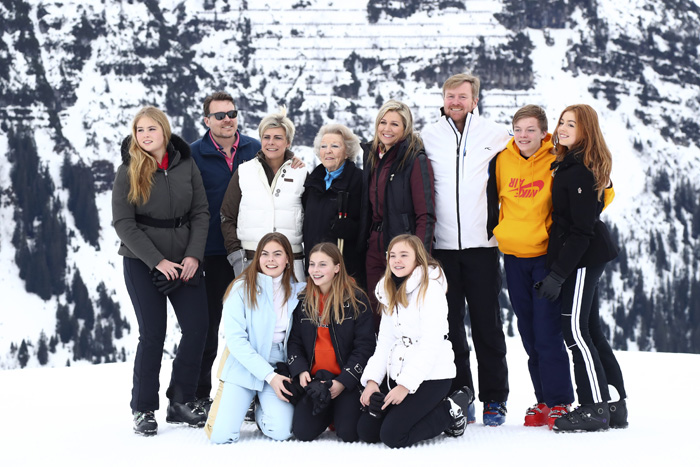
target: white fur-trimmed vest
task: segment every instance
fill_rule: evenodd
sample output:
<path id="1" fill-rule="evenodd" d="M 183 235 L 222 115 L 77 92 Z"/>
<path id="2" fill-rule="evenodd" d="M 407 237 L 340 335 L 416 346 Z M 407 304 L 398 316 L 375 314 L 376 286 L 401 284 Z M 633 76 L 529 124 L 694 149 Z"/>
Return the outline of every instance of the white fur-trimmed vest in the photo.
<path id="1" fill-rule="evenodd" d="M 237 235 L 241 242 L 243 248 L 247 250 L 255 250 L 260 239 L 269 232 L 279 232 L 285 235 L 291 243 L 294 253 L 303 252 L 302 243 L 303 210 L 301 197 L 304 191 L 304 183 L 307 173 L 305 168 L 291 169 L 291 160 L 286 161 L 277 172 L 271 187 L 260 162 L 257 158 L 238 167 L 239 183 L 242 194 L 238 215 L 237 230 Z"/>

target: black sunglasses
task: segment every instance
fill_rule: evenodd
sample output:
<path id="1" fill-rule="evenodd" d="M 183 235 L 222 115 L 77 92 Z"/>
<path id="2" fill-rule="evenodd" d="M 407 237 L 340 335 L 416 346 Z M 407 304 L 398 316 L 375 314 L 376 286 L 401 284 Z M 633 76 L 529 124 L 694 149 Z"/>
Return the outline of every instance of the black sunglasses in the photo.
<path id="1" fill-rule="evenodd" d="M 223 120 L 227 115 L 230 119 L 234 119 L 236 118 L 238 114 L 238 110 L 233 110 L 226 112 L 221 112 L 211 113 L 206 117 L 210 117 L 214 116 L 217 120 Z"/>

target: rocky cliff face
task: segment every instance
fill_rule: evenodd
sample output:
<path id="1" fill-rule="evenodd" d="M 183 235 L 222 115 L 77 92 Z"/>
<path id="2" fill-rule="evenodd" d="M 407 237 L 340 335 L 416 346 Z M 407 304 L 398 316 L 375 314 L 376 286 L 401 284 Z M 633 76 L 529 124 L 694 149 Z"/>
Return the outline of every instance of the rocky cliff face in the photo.
<path id="1" fill-rule="evenodd" d="M 615 161 L 613 176 L 618 196 L 606 215 L 621 246 L 620 260 L 609 266 L 601 286 L 604 317 L 616 347 L 700 352 L 700 290 L 698 271 L 700 224 L 700 144 L 697 117 L 700 101 L 700 7 L 692 0 L 638 0 L 620 7 L 613 0 L 400 1 L 321 2 L 310 0 L 283 0 L 269 5 L 258 2 L 198 0 L 95 2 L 1 0 L 0 5 L 0 217 L 0 261 L 10 277 L 0 280 L 11 304 L 0 312 L 0 349 L 13 348 L 2 361 L 13 367 L 21 341 L 38 343 L 41 331 L 63 345 L 47 361 L 62 366 L 65 357 L 107 362 L 122 357 L 133 341 L 129 331 L 130 304 L 122 284 L 120 263 L 116 255 L 117 240 L 110 225 L 109 188 L 119 158 L 118 147 L 138 107 L 153 104 L 168 113 L 175 131 L 191 142 L 202 135 L 201 102 L 212 90 L 227 90 L 236 97 L 243 131 L 253 135 L 262 116 L 285 104 L 298 129 L 294 150 L 314 166 L 310 145 L 319 127 L 330 120 L 345 123 L 364 139 L 371 139 L 377 107 L 391 97 L 410 104 L 418 129 L 439 116 L 441 83 L 451 74 L 470 70 L 484 82 L 479 112 L 506 125 L 519 106 L 534 102 L 547 108 L 552 129 L 564 105 L 585 101 L 598 109 Z"/>

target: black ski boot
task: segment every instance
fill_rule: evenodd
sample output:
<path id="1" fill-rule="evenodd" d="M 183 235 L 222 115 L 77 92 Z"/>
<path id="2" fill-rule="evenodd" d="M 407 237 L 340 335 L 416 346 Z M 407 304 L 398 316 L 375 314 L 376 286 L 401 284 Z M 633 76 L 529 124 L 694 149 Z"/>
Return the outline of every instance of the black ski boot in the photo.
<path id="1" fill-rule="evenodd" d="M 628 428 L 628 413 L 626 405 L 626 401 L 624 399 L 616 402 L 609 403 L 610 419 L 609 424 L 610 428 L 619 429 Z"/>
<path id="2" fill-rule="evenodd" d="M 209 397 L 202 397 L 204 398 L 199 398 L 196 402 L 197 406 L 201 408 L 205 413 L 208 417 L 210 410 L 213 403 L 213 399 Z"/>
<path id="3" fill-rule="evenodd" d="M 593 404 L 585 404 L 577 408 L 571 412 L 562 416 L 556 420 L 553 427 L 553 431 L 558 432 L 585 432 L 604 431 L 609 429 L 610 414 L 607 402 Z"/>
<path id="4" fill-rule="evenodd" d="M 191 427 L 204 427 L 207 419 L 207 414 L 198 406 L 196 402 L 179 403 L 171 400 L 167 410 L 166 422 L 173 424 L 185 424 Z"/>
<path id="5" fill-rule="evenodd" d="M 474 401 L 474 395 L 470 388 L 464 385 L 464 387 L 456 391 L 444 400 L 449 403 L 449 411 L 452 418 L 452 421 L 450 425 L 444 432 L 447 436 L 456 437 L 463 435 L 467 425 L 467 420 L 466 415 L 469 405 Z"/>
<path id="6" fill-rule="evenodd" d="M 133 426 L 134 433 L 144 436 L 153 436 L 157 434 L 157 423 L 153 411 L 139 412 L 141 411 L 133 411 L 134 428 Z"/>

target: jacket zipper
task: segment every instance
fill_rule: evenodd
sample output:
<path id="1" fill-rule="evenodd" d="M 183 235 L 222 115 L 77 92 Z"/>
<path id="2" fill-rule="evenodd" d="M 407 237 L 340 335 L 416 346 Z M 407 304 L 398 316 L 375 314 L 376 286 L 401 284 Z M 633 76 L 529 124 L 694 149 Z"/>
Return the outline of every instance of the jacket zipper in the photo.
<path id="1" fill-rule="evenodd" d="M 457 145 L 456 149 L 455 184 L 456 211 L 457 221 L 457 230 L 458 250 L 462 250 L 461 241 L 461 229 L 460 206 L 459 191 L 460 173 L 459 168 L 460 156 L 459 156 L 462 134 L 457 129 L 452 119 L 448 117 L 448 121 L 455 135 Z"/>
<path id="2" fill-rule="evenodd" d="M 381 170 L 386 160 L 383 156 L 379 161 L 376 171 L 375 186 L 375 206 L 377 206 L 377 210 L 379 208 L 378 193 L 378 185 L 379 179 L 381 175 Z M 382 251 L 382 240 L 384 235 L 383 228 L 379 233 L 378 240 L 378 246 L 379 251 Z M 381 225 L 384 226 L 384 217 L 387 213 L 383 213 L 381 221 Z M 387 191 L 385 186 L 385 207 L 387 202 L 386 197 Z M 389 180 L 388 178 L 386 186 L 388 187 Z"/>
<path id="3" fill-rule="evenodd" d="M 171 214 L 171 218 L 175 218 L 172 203 L 172 195 L 169 183 L 168 169 L 163 169 L 167 189 L 168 193 L 169 205 L 169 211 Z M 173 252 L 174 246 L 173 248 L 175 231 L 174 227 L 171 231 L 170 240 L 170 258 L 174 258 Z"/>

